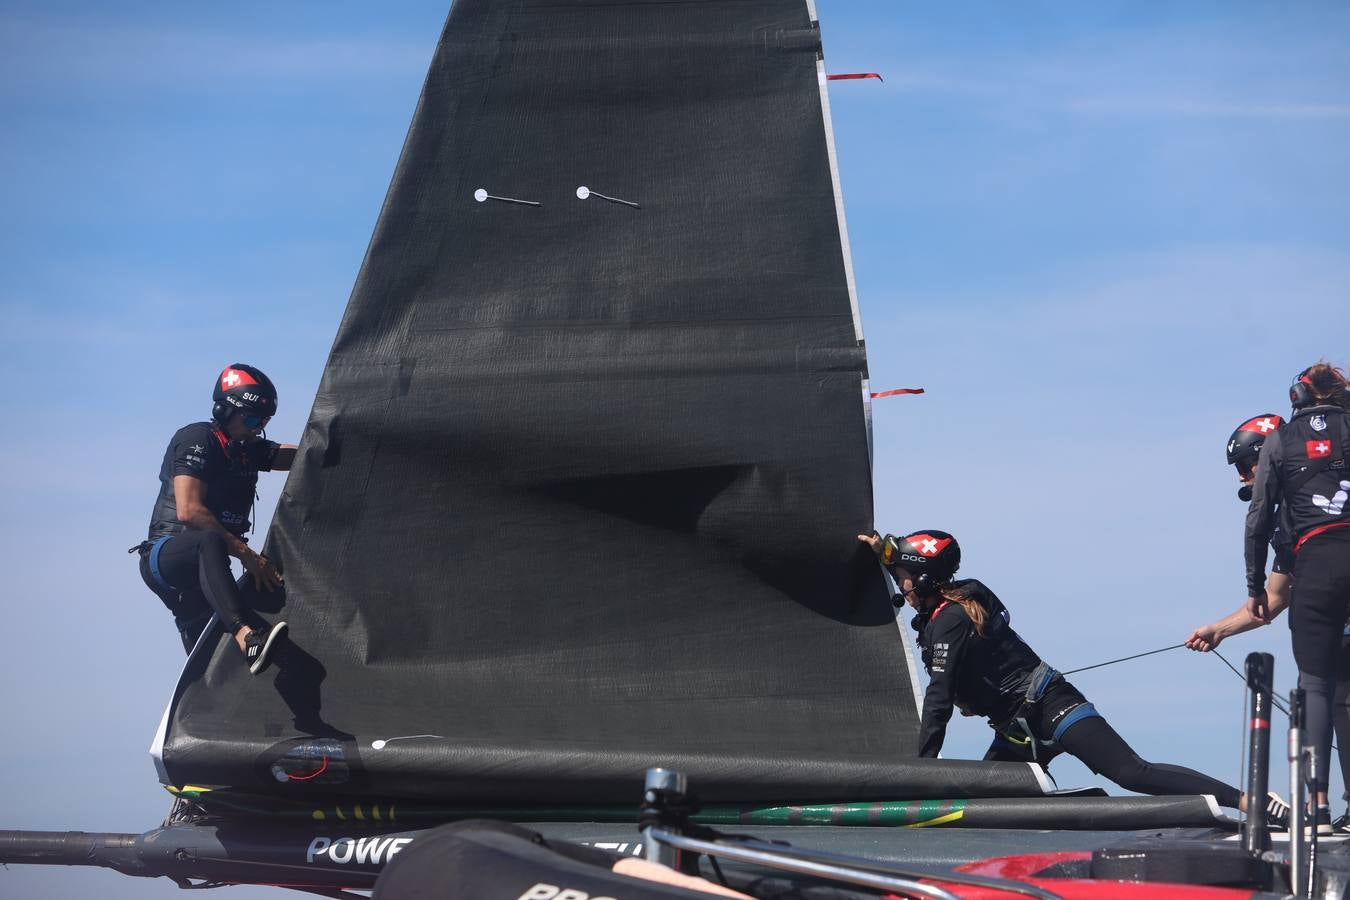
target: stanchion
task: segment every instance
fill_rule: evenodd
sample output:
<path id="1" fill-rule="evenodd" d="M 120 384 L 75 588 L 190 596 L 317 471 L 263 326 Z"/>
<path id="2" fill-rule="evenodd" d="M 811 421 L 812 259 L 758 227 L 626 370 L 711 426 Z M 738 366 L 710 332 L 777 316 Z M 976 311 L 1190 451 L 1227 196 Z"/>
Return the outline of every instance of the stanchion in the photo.
<path id="1" fill-rule="evenodd" d="M 1264 812 L 1268 790 L 1270 719 L 1274 657 L 1267 653 L 1252 653 L 1247 656 L 1245 666 L 1247 683 L 1250 694 L 1250 729 L 1246 791 L 1248 808 L 1243 828 L 1243 846 L 1250 854 L 1259 855 L 1271 848 Z"/>
<path id="2" fill-rule="evenodd" d="M 1303 690 L 1295 689 L 1290 694 L 1288 753 L 1291 807 L 1289 845 L 1290 878 L 1291 888 L 1295 896 L 1306 898 L 1308 885 L 1308 866 L 1305 858 L 1306 794 L 1306 756 L 1303 743 L 1304 707 Z"/>

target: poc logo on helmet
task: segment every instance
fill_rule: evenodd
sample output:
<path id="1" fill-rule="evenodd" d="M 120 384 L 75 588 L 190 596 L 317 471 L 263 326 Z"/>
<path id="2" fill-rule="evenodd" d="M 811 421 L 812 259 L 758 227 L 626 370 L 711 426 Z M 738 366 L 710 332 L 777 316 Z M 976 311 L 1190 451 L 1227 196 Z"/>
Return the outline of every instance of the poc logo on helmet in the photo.
<path id="1" fill-rule="evenodd" d="M 611 897 L 603 896 L 592 897 L 584 891 L 543 883 L 537 883 L 519 896 L 518 900 L 615 900 Z"/>
<path id="2" fill-rule="evenodd" d="M 902 553 L 899 558 L 907 561 L 920 562 L 926 563 L 930 560 L 926 557 Z"/>

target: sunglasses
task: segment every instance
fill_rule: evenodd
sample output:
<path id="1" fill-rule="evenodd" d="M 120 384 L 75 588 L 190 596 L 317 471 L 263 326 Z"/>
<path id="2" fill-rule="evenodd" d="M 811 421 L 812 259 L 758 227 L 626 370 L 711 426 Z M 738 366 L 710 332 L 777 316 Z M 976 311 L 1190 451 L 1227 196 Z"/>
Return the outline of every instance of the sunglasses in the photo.
<path id="1" fill-rule="evenodd" d="M 265 416 L 246 414 L 241 414 L 241 421 L 244 426 L 249 429 L 258 429 L 264 427 L 270 420 L 270 416 Z"/>

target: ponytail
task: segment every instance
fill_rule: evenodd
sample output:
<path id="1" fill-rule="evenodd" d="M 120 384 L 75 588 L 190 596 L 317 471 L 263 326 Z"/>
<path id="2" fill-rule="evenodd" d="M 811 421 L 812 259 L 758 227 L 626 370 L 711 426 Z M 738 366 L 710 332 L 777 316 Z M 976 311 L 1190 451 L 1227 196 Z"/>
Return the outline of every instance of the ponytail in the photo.
<path id="1" fill-rule="evenodd" d="M 1341 369 L 1322 361 L 1306 369 L 1301 378 L 1307 384 L 1317 401 L 1333 404 L 1350 411 L 1350 394 L 1347 390 L 1347 377 Z"/>
<path id="2" fill-rule="evenodd" d="M 959 604 L 969 617 L 976 632 L 979 636 L 984 637 L 984 628 L 987 616 L 985 608 L 974 599 L 949 583 L 942 586 L 938 591 L 944 600 Z"/>

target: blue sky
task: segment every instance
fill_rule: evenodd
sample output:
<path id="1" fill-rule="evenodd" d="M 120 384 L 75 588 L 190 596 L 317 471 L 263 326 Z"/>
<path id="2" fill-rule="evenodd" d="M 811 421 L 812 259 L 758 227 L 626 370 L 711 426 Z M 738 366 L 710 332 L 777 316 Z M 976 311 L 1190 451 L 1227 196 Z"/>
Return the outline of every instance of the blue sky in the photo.
<path id="1" fill-rule="evenodd" d="M 882 531 L 942 527 L 962 539 L 966 574 L 982 578 L 1011 606 L 1018 629 L 1050 661 L 1066 669 L 1173 643 L 1242 600 L 1241 511 L 1220 447 L 1248 414 L 1283 410 L 1289 376 L 1321 356 L 1348 364 L 1343 326 L 1350 300 L 1350 11 L 1337 4 L 935 4 L 818 0 L 830 71 L 881 71 L 887 79 L 831 87 L 836 140 L 874 389 L 923 385 L 925 396 L 880 401 L 875 408 L 877 522 Z M 377 13 L 358 3 L 110 4 L 0 1 L 0 338 L 11 383 L 0 395 L 5 619 L 12 638 L 0 662 L 8 739 L 0 743 L 4 827 L 139 831 L 156 825 L 168 806 L 145 751 L 182 661 L 170 623 L 124 551 L 143 534 L 164 442 L 178 425 L 205 416 L 208 381 L 236 357 L 263 366 L 283 390 L 274 436 L 299 435 L 390 175 L 448 4 L 411 1 Z M 1179 651 L 1085 674 L 1074 680 L 1144 756 L 1238 779 L 1242 686 L 1217 660 Z M 36 897 L 169 895 L 175 888 L 98 871 L 0 870 L 0 893 Z M 1293 683 L 1287 631 L 1282 623 L 1221 648 L 1237 663 L 1252 648 L 1276 650 L 1279 686 Z M 979 755 L 989 732 L 971 719 L 953 725 L 948 755 Z M 1097 782 L 1070 760 L 1052 769 L 1062 785 Z M 263 479 L 264 523 L 282 483 Z"/>

